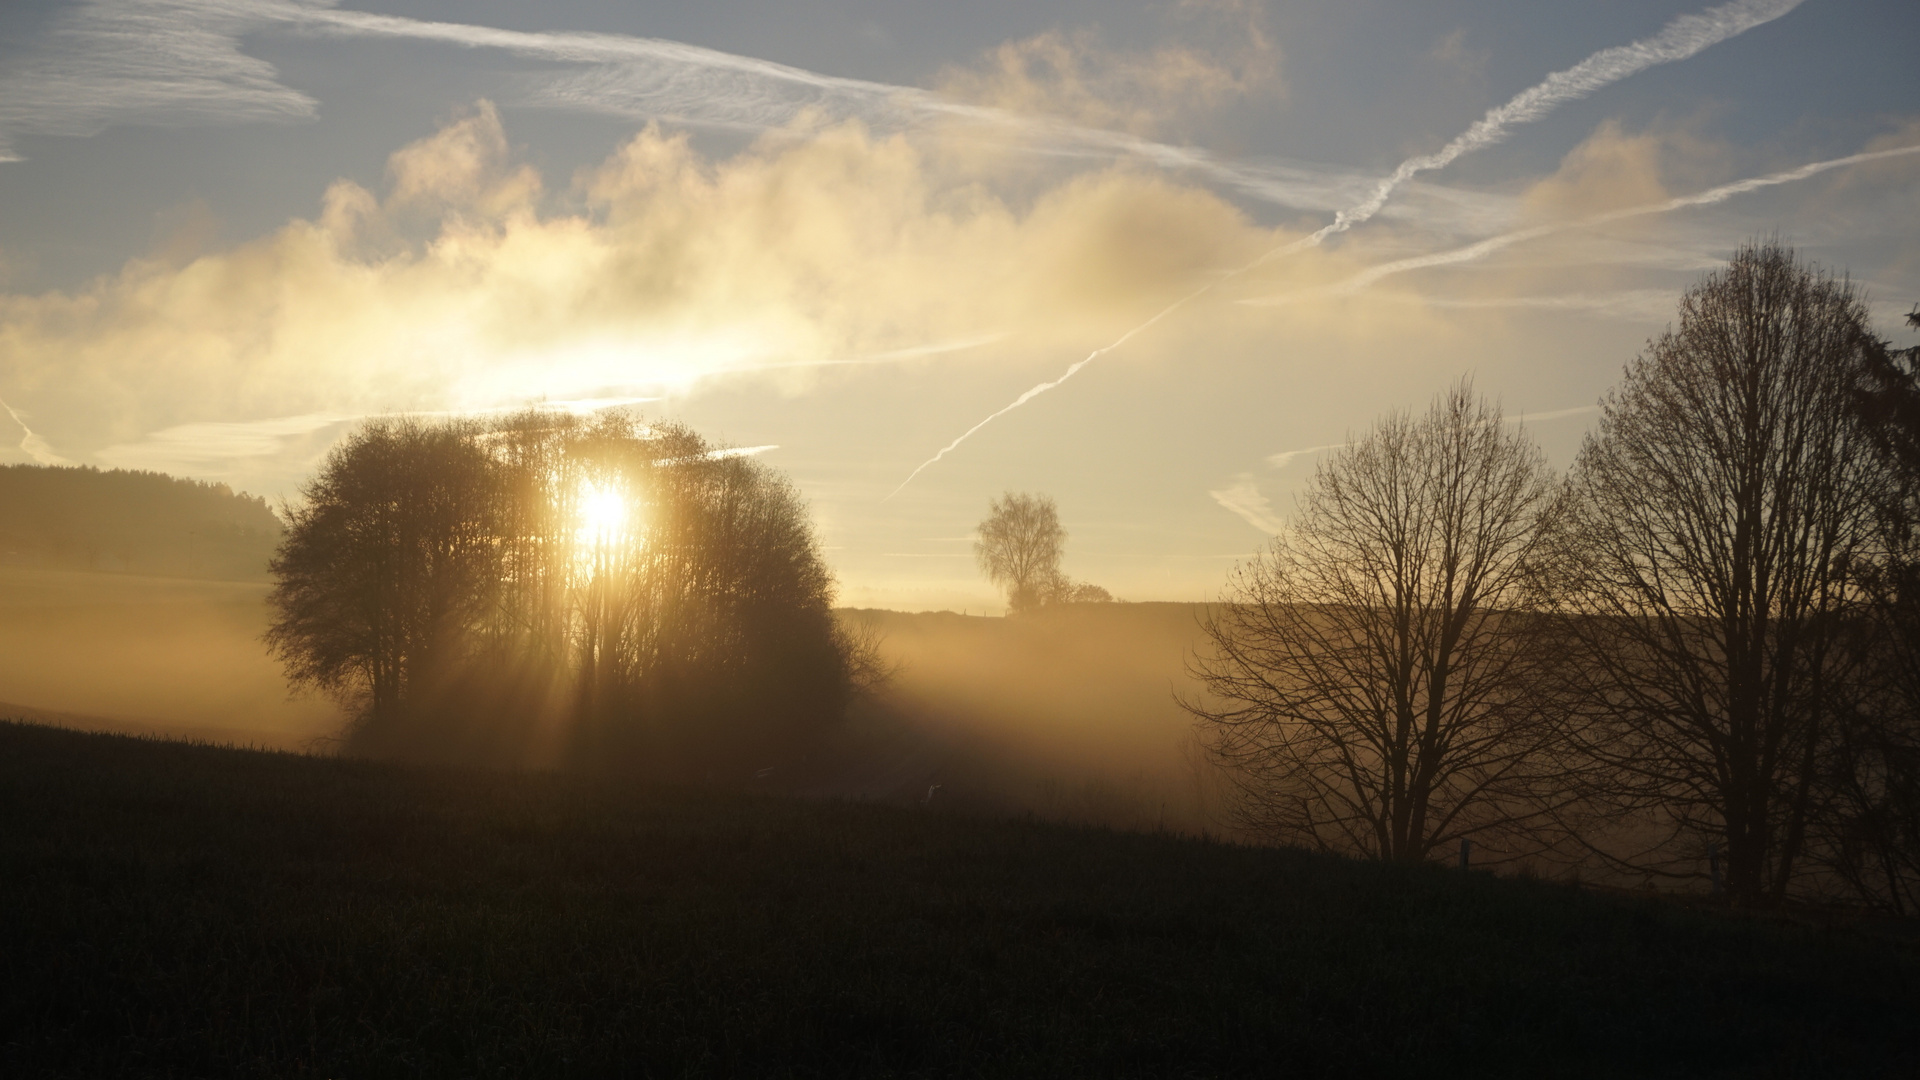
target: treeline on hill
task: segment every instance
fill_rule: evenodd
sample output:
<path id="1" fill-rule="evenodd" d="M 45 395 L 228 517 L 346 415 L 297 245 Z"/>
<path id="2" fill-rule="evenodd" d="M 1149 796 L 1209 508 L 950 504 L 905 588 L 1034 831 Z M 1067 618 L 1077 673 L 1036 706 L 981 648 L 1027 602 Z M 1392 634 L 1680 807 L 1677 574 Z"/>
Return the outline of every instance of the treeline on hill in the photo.
<path id="1" fill-rule="evenodd" d="M 330 692 L 352 711 L 349 748 L 382 756 L 643 771 L 694 771 L 727 779 L 787 760 L 841 715 L 867 664 L 867 652 L 843 633 L 830 608 L 833 587 L 803 504 L 790 484 L 749 457 L 712 447 L 684 426 L 648 424 L 621 412 L 590 419 L 531 410 L 505 419 L 371 422 L 335 448 L 310 486 L 273 563 L 275 619 L 268 640 L 294 680 Z"/>
<path id="2" fill-rule="evenodd" d="M 1241 824 L 1286 842 L 1379 859 L 1584 857 L 1651 880 L 1702 881 L 1741 904 L 1841 899 L 1909 915 L 1920 901 L 1920 350 L 1896 350 L 1875 336 L 1865 303 L 1850 282 L 1801 263 L 1779 244 L 1750 245 L 1682 297 L 1677 324 L 1628 365 L 1566 477 L 1554 478 L 1539 447 L 1463 381 L 1422 415 L 1394 413 L 1322 461 L 1289 528 L 1232 579 L 1195 669 L 1210 696 L 1185 703 L 1199 720 L 1207 752 L 1233 784 Z"/>
<path id="3" fill-rule="evenodd" d="M 0 564 L 199 578 L 257 581 L 267 579 L 269 560 L 282 535 L 282 524 L 263 499 L 235 492 L 225 485 L 177 478 L 153 472 L 25 465 L 0 466 Z"/>

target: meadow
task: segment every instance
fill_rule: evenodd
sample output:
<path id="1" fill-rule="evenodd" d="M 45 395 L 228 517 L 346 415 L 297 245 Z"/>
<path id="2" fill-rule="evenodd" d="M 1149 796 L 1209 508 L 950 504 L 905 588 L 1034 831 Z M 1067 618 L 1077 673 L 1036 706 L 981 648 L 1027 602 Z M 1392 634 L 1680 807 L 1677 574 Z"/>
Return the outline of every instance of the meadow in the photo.
<path id="1" fill-rule="evenodd" d="M 1212 1075 L 1909 1076 L 1920 1055 L 1920 952 L 1909 928 L 1809 912 L 1758 919 L 1681 902 L 1433 867 L 1363 864 L 1291 851 L 870 803 L 620 783 L 578 776 L 414 768 L 6 724 L 0 727 L 0 941 L 0 1074 L 12 1076 L 1207 1076 Z"/>

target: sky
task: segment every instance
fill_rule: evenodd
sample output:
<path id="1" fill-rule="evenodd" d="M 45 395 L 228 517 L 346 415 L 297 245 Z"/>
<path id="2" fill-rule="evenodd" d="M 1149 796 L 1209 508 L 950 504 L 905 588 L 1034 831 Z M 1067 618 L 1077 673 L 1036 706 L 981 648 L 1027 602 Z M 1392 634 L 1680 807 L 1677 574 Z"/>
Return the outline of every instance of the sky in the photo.
<path id="1" fill-rule="evenodd" d="M 998 612 L 969 544 L 991 498 L 1007 490 L 1051 494 L 1069 534 L 1065 570 L 1129 600 L 1205 600 L 1283 524 L 1323 453 L 1468 375 L 1566 467 L 1623 365 L 1671 322 L 1677 297 L 1746 241 L 1776 238 L 1863 290 L 1884 336 L 1911 345 L 1901 318 L 1920 298 L 1920 16 L 1911 0 L 1539 3 L 1203 0 L 615 3 L 610 0 L 8 0 L 0 25 L 0 461 L 155 469 L 294 501 L 331 444 L 367 416 L 509 409 L 626 407 L 681 421 L 786 473 L 810 502 L 844 605 Z"/>

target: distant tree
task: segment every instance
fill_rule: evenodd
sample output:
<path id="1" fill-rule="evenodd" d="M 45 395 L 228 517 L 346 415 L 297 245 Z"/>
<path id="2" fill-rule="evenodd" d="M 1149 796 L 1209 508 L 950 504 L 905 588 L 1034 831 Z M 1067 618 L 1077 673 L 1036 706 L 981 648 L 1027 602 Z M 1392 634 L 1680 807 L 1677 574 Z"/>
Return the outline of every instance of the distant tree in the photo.
<path id="1" fill-rule="evenodd" d="M 1079 582 L 1063 581 L 1052 597 L 1054 603 L 1111 603 L 1114 599 L 1110 592 L 1103 587 L 1087 582 Z"/>
<path id="2" fill-rule="evenodd" d="M 988 517 L 980 523 L 974 548 L 977 561 L 990 580 L 1007 591 L 1009 611 L 1018 614 L 1044 604 L 1060 589 L 1064 578 L 1060 569 L 1067 534 L 1059 523 L 1056 504 L 1051 497 L 1009 492 L 990 502 Z"/>
<path id="3" fill-rule="evenodd" d="M 1770 242 L 1746 247 L 1681 298 L 1678 325 L 1631 362 L 1576 460 L 1558 533 L 1569 573 L 1562 590 L 1579 650 L 1563 668 L 1588 705 L 1576 745 L 1607 770 L 1606 796 L 1623 808 L 1662 809 L 1678 835 L 1723 845 L 1729 894 L 1744 904 L 1782 897 L 1800 868 L 1819 791 L 1820 751 L 1855 674 L 1858 652 L 1846 647 L 1866 570 L 1878 559 L 1878 508 L 1887 506 L 1893 476 L 1853 412 L 1856 391 L 1878 343 L 1852 284 L 1797 261 L 1792 251 Z M 1696 847 L 1681 871 L 1703 865 Z"/>
<path id="4" fill-rule="evenodd" d="M 1394 413 L 1318 467 L 1292 523 L 1263 554 L 1234 572 L 1222 604 L 1202 623 L 1209 646 L 1192 664 L 1209 697 L 1181 702 L 1197 718 L 1205 749 L 1233 783 L 1242 824 L 1288 842 L 1384 860 L 1421 861 L 1464 838 L 1524 845 L 1559 784 L 1557 711 L 1546 695 L 1544 669 L 1555 661 L 1531 584 L 1540 548 L 1538 525 L 1554 491 L 1543 453 L 1463 380 L 1420 416 Z"/>

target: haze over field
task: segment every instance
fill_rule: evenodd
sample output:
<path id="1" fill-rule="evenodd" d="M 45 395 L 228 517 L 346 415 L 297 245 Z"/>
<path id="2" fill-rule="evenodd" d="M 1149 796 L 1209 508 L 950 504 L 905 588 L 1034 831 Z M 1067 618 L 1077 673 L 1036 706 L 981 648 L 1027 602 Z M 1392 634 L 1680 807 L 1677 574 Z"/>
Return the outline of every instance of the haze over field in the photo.
<path id="1" fill-rule="evenodd" d="M 287 498 L 357 418 L 399 412 L 634 404 L 765 456 L 811 501 L 845 605 L 998 611 L 966 545 L 989 497 L 1007 489 L 1052 493 L 1072 536 L 1067 569 L 1128 599 L 1201 601 L 1276 527 L 1318 455 L 1389 408 L 1419 404 L 1467 369 L 1565 465 L 1622 362 L 1671 319 L 1677 294 L 1746 238 L 1773 234 L 1865 286 L 1886 335 L 1920 291 L 1913 235 L 1920 224 L 1920 21 L 1905 2 L 1756 0 L 1587 6 L 1264 4 L 1241 0 L 1085 5 L 619 5 L 26 0 L 0 17 L 0 443 L 7 461 L 151 468 Z"/>

